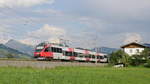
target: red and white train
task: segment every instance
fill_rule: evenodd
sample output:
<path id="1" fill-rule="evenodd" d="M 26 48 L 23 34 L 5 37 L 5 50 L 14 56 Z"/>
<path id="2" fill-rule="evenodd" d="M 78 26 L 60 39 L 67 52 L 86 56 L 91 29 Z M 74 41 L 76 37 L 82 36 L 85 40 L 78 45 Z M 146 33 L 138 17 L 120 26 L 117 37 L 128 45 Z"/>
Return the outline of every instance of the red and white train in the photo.
<path id="1" fill-rule="evenodd" d="M 37 45 L 34 53 L 34 57 L 38 59 L 39 60 L 55 60 L 68 61 L 72 61 L 87 62 L 97 62 L 104 63 L 108 62 L 107 55 L 102 53 L 97 53 L 86 49 L 76 48 L 71 48 L 62 46 L 57 44 L 47 43 L 39 43 L 41 44 Z"/>

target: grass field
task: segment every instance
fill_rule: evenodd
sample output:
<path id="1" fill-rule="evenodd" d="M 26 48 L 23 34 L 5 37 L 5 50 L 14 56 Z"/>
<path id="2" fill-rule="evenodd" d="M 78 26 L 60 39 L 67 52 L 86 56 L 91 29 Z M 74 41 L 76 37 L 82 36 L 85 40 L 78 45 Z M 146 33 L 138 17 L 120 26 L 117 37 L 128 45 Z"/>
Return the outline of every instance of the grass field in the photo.
<path id="1" fill-rule="evenodd" d="M 94 67 L 59 67 L 51 69 L 42 69 L 24 68 L 6 67 L 1 67 L 0 70 L 0 84 L 150 84 L 150 69 L 144 68 L 120 68 L 118 69 L 114 68 L 110 68 L 98 67 L 100 68 Z"/>

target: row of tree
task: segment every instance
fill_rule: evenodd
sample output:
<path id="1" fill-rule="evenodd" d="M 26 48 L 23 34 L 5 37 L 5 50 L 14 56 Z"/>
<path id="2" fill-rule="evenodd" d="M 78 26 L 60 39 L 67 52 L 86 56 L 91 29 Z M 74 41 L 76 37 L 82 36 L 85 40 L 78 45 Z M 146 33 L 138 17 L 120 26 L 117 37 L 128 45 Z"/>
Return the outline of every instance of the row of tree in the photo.
<path id="1" fill-rule="evenodd" d="M 139 54 L 131 56 L 130 56 L 123 51 L 124 50 L 119 50 L 115 52 L 114 52 L 111 54 L 110 55 L 109 61 L 110 65 L 124 64 L 125 67 L 132 65 L 130 66 L 138 66 L 143 65 L 147 67 L 150 67 L 150 49 L 148 48 L 147 47 L 144 51 Z"/>

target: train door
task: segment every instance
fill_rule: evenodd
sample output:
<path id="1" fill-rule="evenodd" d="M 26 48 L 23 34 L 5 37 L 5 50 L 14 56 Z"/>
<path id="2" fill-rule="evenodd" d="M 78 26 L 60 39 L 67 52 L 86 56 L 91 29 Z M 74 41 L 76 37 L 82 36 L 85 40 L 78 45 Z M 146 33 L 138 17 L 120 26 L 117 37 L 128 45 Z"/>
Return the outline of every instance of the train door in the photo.
<path id="1" fill-rule="evenodd" d="M 72 60 L 73 59 L 72 56 L 72 52 L 66 51 L 64 51 L 64 56 L 65 56 L 64 60 Z"/>
<path id="2" fill-rule="evenodd" d="M 51 47 L 51 51 L 53 52 L 53 59 L 61 59 L 62 55 L 62 48 Z"/>
<path id="3" fill-rule="evenodd" d="M 52 54 L 51 49 L 52 48 L 49 47 L 45 48 L 45 49 L 43 53 L 43 56 L 47 58 L 53 58 L 53 52 Z"/>

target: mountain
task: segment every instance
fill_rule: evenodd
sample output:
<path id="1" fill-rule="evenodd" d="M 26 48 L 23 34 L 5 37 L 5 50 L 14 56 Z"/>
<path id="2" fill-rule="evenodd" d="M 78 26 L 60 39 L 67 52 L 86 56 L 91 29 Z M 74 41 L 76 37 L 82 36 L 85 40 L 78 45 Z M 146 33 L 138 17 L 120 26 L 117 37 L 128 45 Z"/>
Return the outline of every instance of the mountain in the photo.
<path id="1" fill-rule="evenodd" d="M 0 44 L 0 57 L 2 57 L 13 56 L 15 58 L 30 58 L 32 57 L 27 54 L 23 53 L 19 51 L 8 47 L 3 44 Z"/>
<path id="2" fill-rule="evenodd" d="M 33 56 L 34 48 L 35 47 L 25 44 L 24 44 L 16 40 L 11 39 L 11 40 L 8 41 L 5 45 L 9 47 L 17 50 L 21 52 L 26 53 L 32 56 Z"/>
<path id="3" fill-rule="evenodd" d="M 104 47 L 98 47 L 91 50 L 96 51 L 98 51 L 96 52 L 103 53 L 110 54 L 115 51 L 119 49 L 114 48 Z"/>
<path id="4" fill-rule="evenodd" d="M 148 43 L 146 43 L 144 44 L 143 45 L 150 48 L 150 44 Z"/>

